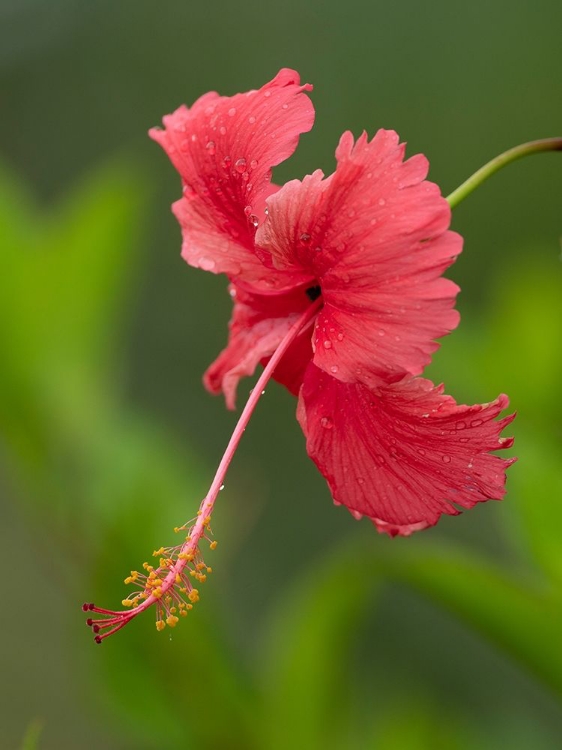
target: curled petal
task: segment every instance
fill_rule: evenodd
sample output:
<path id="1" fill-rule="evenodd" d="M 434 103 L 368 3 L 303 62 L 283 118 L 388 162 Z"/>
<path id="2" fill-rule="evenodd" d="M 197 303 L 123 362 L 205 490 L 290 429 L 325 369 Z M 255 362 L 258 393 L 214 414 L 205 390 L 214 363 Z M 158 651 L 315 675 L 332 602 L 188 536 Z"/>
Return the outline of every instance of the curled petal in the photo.
<path id="1" fill-rule="evenodd" d="M 234 308 L 229 327 L 229 338 L 227 346 L 210 366 L 204 374 L 204 385 L 213 394 L 224 393 L 228 408 L 234 409 L 238 382 L 243 377 L 252 375 L 260 361 L 266 363 L 291 327 L 310 303 L 304 287 L 278 295 L 253 294 L 233 285 L 229 288 L 234 300 Z M 310 350 L 311 329 L 307 331 L 301 335 L 306 338 Z M 293 356 L 290 349 L 285 359 L 289 358 L 292 364 Z"/>
<path id="2" fill-rule="evenodd" d="M 242 274 L 259 287 L 264 276 L 264 268 L 254 254 L 254 232 L 264 215 L 265 199 L 275 188 L 270 181 L 272 168 L 290 156 L 296 148 L 299 135 L 312 127 L 314 112 L 310 99 L 302 93 L 311 90 L 310 84 L 301 85 L 296 71 L 282 69 L 273 80 L 258 90 L 224 98 L 213 92 L 202 96 L 189 110 L 185 105 L 163 118 L 164 129 L 152 128 L 149 135 L 162 146 L 181 176 L 184 187 L 184 197 L 174 204 L 174 212 L 181 224 L 183 236 L 182 256 L 190 264 L 216 273 L 223 272 L 232 277 Z"/>
<path id="3" fill-rule="evenodd" d="M 311 364 L 307 371 L 299 399 L 298 418 L 306 436 L 308 453 L 327 480 L 335 502 L 345 505 L 357 517 L 367 515 L 379 530 L 392 536 L 405 535 L 434 525 L 442 514 L 455 515 L 460 512 L 455 506 L 470 508 L 479 502 L 504 497 L 505 470 L 515 459 L 501 459 L 490 452 L 510 447 L 513 439 L 500 437 L 501 430 L 512 421 L 514 415 L 495 420 L 509 402 L 503 394 L 489 404 L 469 406 L 459 405 L 428 380 L 413 377 L 374 391 L 361 384 L 344 384 Z"/>
<path id="4" fill-rule="evenodd" d="M 328 373 L 337 365 L 337 378 L 346 382 L 361 382 L 371 385 L 398 381 L 406 374 L 420 374 L 438 346 L 435 339 L 451 331 L 458 324 L 459 314 L 453 309 L 458 287 L 442 275 L 462 249 L 462 237 L 448 230 L 451 210 L 436 185 L 426 180 L 428 162 L 419 154 L 404 162 L 404 146 L 393 131 L 380 130 L 370 143 L 364 133 L 354 145 L 351 133 L 343 134 L 336 153 L 338 161 L 336 172 L 325 180 L 319 171 L 301 181 L 292 181 L 268 198 L 269 216 L 257 232 L 256 239 L 262 259 L 277 270 L 300 269 L 315 276 L 321 288 L 324 306 L 318 317 L 314 342 L 314 363 Z"/>

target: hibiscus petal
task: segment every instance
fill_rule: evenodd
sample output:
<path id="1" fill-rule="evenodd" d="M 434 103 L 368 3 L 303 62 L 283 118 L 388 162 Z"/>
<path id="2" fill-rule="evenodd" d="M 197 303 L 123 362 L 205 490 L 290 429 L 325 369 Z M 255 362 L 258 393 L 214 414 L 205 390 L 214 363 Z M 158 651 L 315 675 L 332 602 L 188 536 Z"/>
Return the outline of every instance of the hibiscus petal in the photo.
<path id="1" fill-rule="evenodd" d="M 306 437 L 308 453 L 327 480 L 335 502 L 346 506 L 357 517 L 368 516 L 380 532 L 404 535 L 434 525 L 442 514 L 455 515 L 460 512 L 452 503 L 466 509 L 488 499 L 500 499 L 504 496 L 505 470 L 515 459 L 502 459 L 489 452 L 512 446 L 513 438 L 500 438 L 501 430 L 512 421 L 514 415 L 494 420 L 509 403 L 504 394 L 489 404 L 469 406 L 459 405 L 429 381 L 421 378 L 411 378 L 375 391 L 361 384 L 345 384 L 310 364 L 301 391 L 297 415 Z"/>
<path id="2" fill-rule="evenodd" d="M 307 296 L 304 287 L 283 294 L 267 295 L 253 294 L 233 284 L 230 288 L 231 295 L 235 301 L 233 313 L 229 326 L 229 340 L 227 346 L 204 374 L 204 386 L 213 394 L 224 393 L 228 409 L 234 409 L 238 382 L 242 377 L 252 375 L 260 361 L 267 361 L 303 311 L 310 305 L 310 300 Z M 311 328 L 301 334 L 311 352 Z M 293 363 L 294 355 L 289 348 L 284 359 L 290 358 Z M 294 382 L 294 375 L 285 374 L 287 380 L 290 376 Z M 298 392 L 299 382 L 295 389 L 293 385 L 293 392 Z M 284 368 L 283 373 L 290 372 Z"/>
<path id="3" fill-rule="evenodd" d="M 393 131 L 379 130 L 370 143 L 364 133 L 354 145 L 352 133 L 343 134 L 336 153 L 338 164 L 334 174 L 323 180 L 321 172 L 288 183 L 268 199 L 269 215 L 255 237 L 262 260 L 277 269 L 300 269 L 314 275 L 321 287 L 324 306 L 317 319 L 314 362 L 323 369 L 343 381 L 377 384 L 399 380 L 406 374 L 420 374 L 439 345 L 433 340 L 455 329 L 460 317 L 453 308 L 459 287 L 441 275 L 462 250 L 462 238 L 449 230 L 450 208 L 436 185 L 426 180 L 428 164 L 424 156 L 417 155 L 404 162 L 404 146 Z"/>
<path id="4" fill-rule="evenodd" d="M 303 92 L 312 90 L 310 84 L 300 85 L 299 75 L 294 71 L 283 68 L 274 79 L 259 90 L 224 98 L 213 92 L 204 95 L 189 109 L 183 106 L 163 119 L 164 129 L 152 128 L 149 135 L 162 146 L 181 175 L 184 187 L 184 197 L 174 204 L 173 210 L 181 225 L 183 236 L 182 256 L 190 264 L 216 273 L 223 272 L 233 277 L 244 273 L 246 281 L 266 287 L 264 267 L 254 254 L 254 230 L 264 215 L 265 199 L 275 188 L 270 181 L 272 168 L 290 156 L 297 146 L 299 135 L 312 127 L 314 111 L 311 101 Z M 286 276 L 281 280 L 271 274 L 268 285 L 280 287 L 289 282 Z"/>

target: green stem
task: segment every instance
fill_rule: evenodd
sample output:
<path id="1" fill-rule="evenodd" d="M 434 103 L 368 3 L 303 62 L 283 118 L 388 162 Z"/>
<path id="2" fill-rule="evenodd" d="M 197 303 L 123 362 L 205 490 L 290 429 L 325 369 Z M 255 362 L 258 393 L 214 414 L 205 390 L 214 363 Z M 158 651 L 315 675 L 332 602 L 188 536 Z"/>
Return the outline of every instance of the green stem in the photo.
<path id="1" fill-rule="evenodd" d="M 503 167 L 512 162 L 525 156 L 544 151 L 551 151 L 562 150 L 562 138 L 548 138 L 525 143 L 512 148 L 496 157 L 483 166 L 456 189 L 446 199 L 451 207 L 454 208 L 475 189 L 480 186 L 483 182 Z"/>

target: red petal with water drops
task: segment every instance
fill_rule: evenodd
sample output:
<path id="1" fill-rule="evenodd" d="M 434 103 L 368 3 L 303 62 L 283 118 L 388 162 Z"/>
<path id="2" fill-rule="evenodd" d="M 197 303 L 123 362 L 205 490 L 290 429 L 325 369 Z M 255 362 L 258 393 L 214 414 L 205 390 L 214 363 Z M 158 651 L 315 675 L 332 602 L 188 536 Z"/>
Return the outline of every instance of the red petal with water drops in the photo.
<path id="1" fill-rule="evenodd" d="M 271 295 L 253 294 L 231 284 L 230 291 L 234 301 L 234 309 L 229 325 L 229 338 L 227 346 L 204 374 L 204 384 L 209 391 L 216 394 L 223 392 L 229 409 L 235 407 L 236 391 L 239 380 L 243 377 L 252 375 L 260 361 L 267 361 L 291 327 L 310 303 L 304 287 L 283 294 Z M 311 328 L 301 334 L 307 337 L 310 352 Z M 286 357 L 294 356 L 289 349 Z"/>
<path id="2" fill-rule="evenodd" d="M 455 329 L 460 315 L 453 309 L 458 286 L 441 276 L 462 249 L 462 238 L 449 230 L 450 208 L 436 185 L 426 180 L 428 164 L 424 156 L 417 155 L 404 162 L 404 146 L 393 131 L 380 130 L 369 144 L 365 133 L 355 143 L 350 132 L 343 135 L 336 153 L 338 161 L 336 172 L 325 180 L 319 171 L 301 181 L 291 181 L 268 199 L 269 215 L 256 236 L 262 260 L 277 269 L 300 269 L 314 275 L 321 287 L 324 305 L 317 319 L 314 362 L 328 374 L 334 366 L 338 368 L 336 377 L 347 382 L 359 381 L 368 384 L 398 381 L 405 373 L 420 374 L 438 346 L 433 340 Z"/>
<path id="3" fill-rule="evenodd" d="M 310 364 L 300 395 L 298 417 L 307 439 L 308 453 L 326 478 L 335 501 L 346 506 L 357 517 L 368 516 L 379 531 L 392 535 L 405 535 L 434 525 L 442 514 L 455 515 L 460 512 L 454 505 L 469 509 L 479 502 L 504 497 L 505 470 L 515 459 L 501 459 L 490 452 L 512 446 L 513 439 L 499 437 L 503 428 L 512 421 L 514 415 L 495 420 L 509 402 L 503 394 L 489 404 L 469 406 L 459 405 L 429 381 L 421 378 L 410 378 L 375 391 L 361 384 L 342 383 Z"/>
<path id="4" fill-rule="evenodd" d="M 260 286 L 264 285 L 264 268 L 254 254 L 254 232 L 264 215 L 265 199 L 275 188 L 271 183 L 271 169 L 291 155 L 297 146 L 299 135 L 312 128 L 314 113 L 312 103 L 304 93 L 312 88 L 309 84 L 301 85 L 296 71 L 282 69 L 273 80 L 258 90 L 224 98 L 213 92 L 204 95 L 189 109 L 183 106 L 163 119 L 164 129 L 153 128 L 149 133 L 164 149 L 181 176 L 184 187 L 184 197 L 175 203 L 173 208 L 182 228 L 183 238 L 182 255 L 189 264 L 217 273 L 223 272 L 233 277 L 243 274 L 248 282 Z M 270 286 L 282 284 L 270 279 Z"/>

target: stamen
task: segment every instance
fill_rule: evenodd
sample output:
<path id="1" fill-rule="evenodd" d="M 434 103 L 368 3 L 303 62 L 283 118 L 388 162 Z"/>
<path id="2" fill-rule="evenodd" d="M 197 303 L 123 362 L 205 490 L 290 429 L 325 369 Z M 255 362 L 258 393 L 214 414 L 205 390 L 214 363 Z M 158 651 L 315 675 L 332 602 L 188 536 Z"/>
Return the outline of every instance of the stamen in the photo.
<path id="1" fill-rule="evenodd" d="M 98 607 L 91 603 L 82 604 L 83 612 L 92 612 L 103 616 L 95 619 L 88 616 L 86 622 L 95 634 L 94 641 L 99 644 L 106 638 L 118 631 L 139 614 L 155 604 L 156 610 L 156 628 L 160 631 L 167 627 L 175 627 L 179 620 L 177 614 L 184 617 L 199 600 L 200 594 L 194 583 L 204 583 L 212 570 L 204 561 L 200 546 L 202 540 L 208 541 L 210 550 L 216 549 L 217 543 L 213 538 L 210 523 L 215 501 L 223 485 L 226 473 L 255 407 L 280 360 L 296 337 L 312 320 L 321 306 L 321 300 L 316 298 L 287 333 L 272 356 L 253 389 L 231 437 L 208 492 L 194 520 L 174 529 L 175 533 L 189 529 L 183 544 L 170 547 L 159 547 L 152 555 L 160 560 L 156 567 L 145 562 L 142 567 L 146 572 L 133 571 L 124 581 L 138 587 L 137 591 L 125 598 L 122 603 L 126 610 L 110 610 Z"/>

